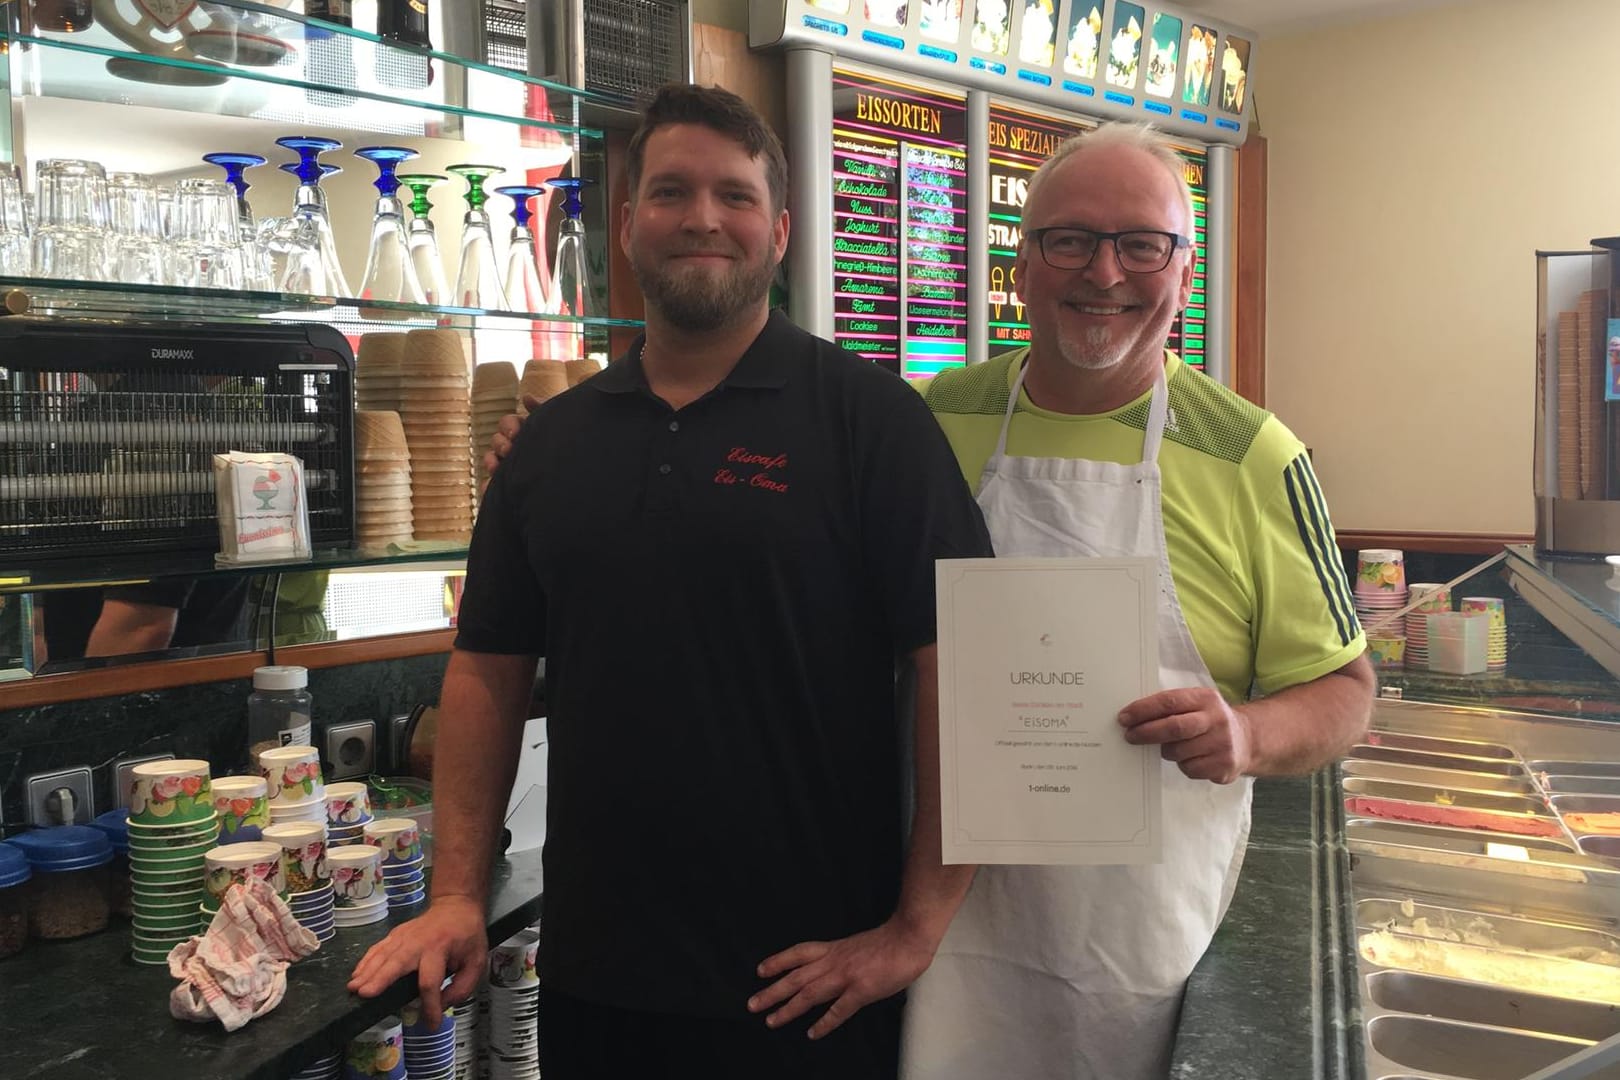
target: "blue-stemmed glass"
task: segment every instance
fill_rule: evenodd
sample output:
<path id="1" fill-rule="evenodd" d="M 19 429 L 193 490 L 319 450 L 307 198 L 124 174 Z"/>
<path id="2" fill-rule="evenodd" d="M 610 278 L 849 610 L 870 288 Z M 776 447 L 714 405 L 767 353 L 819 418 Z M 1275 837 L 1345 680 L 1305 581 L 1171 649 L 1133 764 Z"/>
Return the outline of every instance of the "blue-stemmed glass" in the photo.
<path id="1" fill-rule="evenodd" d="M 319 154 L 339 149 L 342 144 L 336 140 L 320 137 L 290 136 L 276 139 L 277 144 L 298 153 L 300 161 L 280 166 L 298 178 L 299 185 L 294 198 L 292 246 L 279 286 L 285 291 L 348 297 L 352 294 L 338 260 L 324 193 L 319 186 L 322 178 L 340 171 L 339 167 L 320 163 Z"/>
<path id="2" fill-rule="evenodd" d="M 545 187 L 526 185 L 507 185 L 494 188 L 494 192 L 512 199 L 514 224 L 511 234 L 504 283 L 505 296 L 512 310 L 534 314 L 555 314 L 551 298 L 539 275 L 535 242 L 530 226 L 532 215 L 530 200 L 545 191 Z"/>
<path id="3" fill-rule="evenodd" d="M 267 158 L 256 154 L 232 152 L 216 152 L 203 155 L 202 160 L 225 170 L 225 180 L 235 189 L 238 217 L 242 239 L 242 255 L 244 267 L 244 288 L 265 292 L 273 287 L 269 255 L 258 240 L 255 218 L 247 196 L 250 185 L 245 176 L 245 170 L 266 164 Z"/>
<path id="4" fill-rule="evenodd" d="M 355 155 L 371 162 L 378 168 L 378 176 L 373 183 L 379 194 L 375 209 L 366 269 L 359 295 L 360 299 L 374 299 L 419 304 L 425 303 L 424 295 L 410 256 L 404 222 L 404 207 L 396 195 L 401 184 L 396 174 L 399 164 L 418 156 L 418 152 L 409 148 L 394 146 L 374 146 L 357 149 Z"/>
<path id="5" fill-rule="evenodd" d="M 581 177 L 547 179 L 547 184 L 563 191 L 565 219 L 560 223 L 554 268 L 554 290 L 559 313 L 580 316 L 587 315 L 590 294 L 581 199 L 582 187 L 595 181 Z"/>

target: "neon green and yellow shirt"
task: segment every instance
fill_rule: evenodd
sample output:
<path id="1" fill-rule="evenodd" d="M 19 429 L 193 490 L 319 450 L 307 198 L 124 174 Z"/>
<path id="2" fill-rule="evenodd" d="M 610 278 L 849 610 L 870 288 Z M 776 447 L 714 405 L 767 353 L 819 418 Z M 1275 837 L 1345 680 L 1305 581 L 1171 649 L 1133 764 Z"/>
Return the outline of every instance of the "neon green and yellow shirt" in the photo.
<path id="1" fill-rule="evenodd" d="M 1302 443 L 1275 417 L 1167 353 L 1169 416 L 1160 458 L 1164 525 L 1172 576 L 1194 641 L 1224 697 L 1235 703 L 1307 682 L 1342 667 L 1362 653 L 1365 644 L 1323 496 Z M 1013 383 L 1028 351 L 1022 349 L 935 377 L 923 390 L 974 491 L 995 447 Z M 1126 464 L 1139 463 L 1152 391 L 1104 415 L 1072 416 L 1040 409 L 1022 391 L 1008 432 L 1008 455 L 1091 459 Z"/>

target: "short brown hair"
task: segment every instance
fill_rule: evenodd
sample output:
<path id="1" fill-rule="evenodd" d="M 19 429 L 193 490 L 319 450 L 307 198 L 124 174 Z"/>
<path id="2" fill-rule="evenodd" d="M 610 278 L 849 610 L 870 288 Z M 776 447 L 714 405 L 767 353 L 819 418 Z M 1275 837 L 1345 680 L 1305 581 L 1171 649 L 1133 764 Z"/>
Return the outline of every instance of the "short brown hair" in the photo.
<path id="1" fill-rule="evenodd" d="M 643 112 L 641 123 L 627 146 L 627 169 L 632 201 L 636 199 L 643 170 L 646 141 L 661 127 L 682 124 L 700 125 L 733 139 L 747 151 L 751 159 L 763 157 L 773 212 L 779 213 L 786 206 L 788 181 L 785 153 L 778 137 L 756 110 L 735 93 L 716 87 L 705 87 L 683 83 L 669 83 L 660 88 Z"/>

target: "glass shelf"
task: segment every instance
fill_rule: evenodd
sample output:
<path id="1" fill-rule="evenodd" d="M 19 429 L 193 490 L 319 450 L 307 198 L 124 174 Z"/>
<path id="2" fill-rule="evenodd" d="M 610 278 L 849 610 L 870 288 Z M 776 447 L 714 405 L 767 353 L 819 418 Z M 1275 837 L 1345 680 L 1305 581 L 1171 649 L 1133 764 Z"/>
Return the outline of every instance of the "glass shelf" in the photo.
<path id="1" fill-rule="evenodd" d="M 13 567 L 0 560 L 0 596 L 77 587 L 126 584 L 164 578 L 236 577 L 369 568 L 429 568 L 435 563 L 459 570 L 466 559 L 467 546 L 445 542 L 416 541 L 383 549 L 325 549 L 315 551 L 309 560 L 217 566 L 212 551 L 133 554 L 114 557 L 92 556 Z"/>
<path id="2" fill-rule="evenodd" d="M 164 29 L 153 16 L 135 24 L 119 16 L 125 9 L 141 13 L 139 5 L 106 5 L 91 28 L 73 34 L 36 30 L 21 22 L 23 5 L 6 5 L 10 96 L 152 107 L 209 116 L 256 118 L 380 133 L 459 138 L 470 121 L 528 129 L 530 141 L 600 139 L 601 131 L 577 126 L 579 104 L 620 104 L 613 99 L 441 53 L 398 47 L 371 34 L 252 4 L 212 3 L 193 7 L 174 28 Z"/>
<path id="3" fill-rule="evenodd" d="M 293 294 L 0 276 L 0 293 L 20 292 L 26 295 L 29 312 L 116 318 L 137 317 L 162 321 L 206 318 L 210 321 L 250 319 L 363 323 L 374 329 L 408 329 L 418 326 L 448 325 L 458 329 L 500 329 L 529 331 L 538 325 L 584 331 L 621 329 L 640 330 L 642 321 L 607 317 L 533 314 L 444 305 L 431 305 Z"/>

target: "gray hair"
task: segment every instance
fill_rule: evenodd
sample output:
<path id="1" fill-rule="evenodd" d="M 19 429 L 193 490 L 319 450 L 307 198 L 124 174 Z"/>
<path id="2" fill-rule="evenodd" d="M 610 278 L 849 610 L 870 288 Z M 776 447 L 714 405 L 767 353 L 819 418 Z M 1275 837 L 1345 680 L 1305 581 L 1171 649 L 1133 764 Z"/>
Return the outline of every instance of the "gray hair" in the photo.
<path id="1" fill-rule="evenodd" d="M 1032 203 L 1038 190 L 1061 163 L 1078 151 L 1095 148 L 1128 147 L 1142 151 L 1157 160 L 1174 177 L 1186 214 L 1188 238 L 1193 236 L 1196 226 L 1193 196 L 1184 173 L 1185 161 L 1168 138 L 1149 123 L 1114 121 L 1066 139 L 1036 171 L 1028 184 L 1024 206 Z"/>

